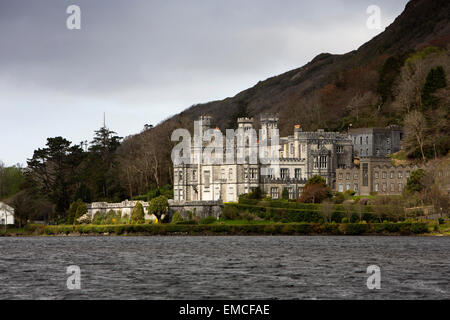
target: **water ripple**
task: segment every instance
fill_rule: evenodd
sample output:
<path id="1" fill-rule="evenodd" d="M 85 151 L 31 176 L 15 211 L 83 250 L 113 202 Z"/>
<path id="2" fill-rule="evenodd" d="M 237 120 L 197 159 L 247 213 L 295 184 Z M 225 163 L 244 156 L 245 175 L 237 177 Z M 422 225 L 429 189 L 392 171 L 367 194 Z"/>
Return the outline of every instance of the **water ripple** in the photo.
<path id="1" fill-rule="evenodd" d="M 0 238 L 0 299 L 234 299 L 450 299 L 450 293 L 450 238 L 409 237 L 272 237 L 52 237 Z M 374 263 L 382 268 L 382 290 L 368 290 L 366 286 L 366 267 Z M 66 268 L 70 265 L 77 265 L 81 267 L 82 290 L 68 290 L 66 286 Z"/>

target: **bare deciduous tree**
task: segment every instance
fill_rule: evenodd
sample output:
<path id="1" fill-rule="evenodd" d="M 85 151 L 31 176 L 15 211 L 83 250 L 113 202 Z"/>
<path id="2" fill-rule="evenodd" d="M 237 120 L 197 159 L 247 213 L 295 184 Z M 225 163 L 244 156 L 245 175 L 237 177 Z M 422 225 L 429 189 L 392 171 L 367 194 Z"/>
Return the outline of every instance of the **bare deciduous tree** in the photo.
<path id="1" fill-rule="evenodd" d="M 322 202 L 321 207 L 321 215 L 324 220 L 326 223 L 331 222 L 331 218 L 334 210 L 334 205 L 330 200 L 326 200 Z"/>
<path id="2" fill-rule="evenodd" d="M 407 114 L 405 118 L 404 122 L 406 137 L 405 147 L 408 152 L 412 152 L 416 150 L 417 147 L 419 147 L 422 157 L 423 161 L 425 161 L 424 147 L 427 127 L 426 121 L 424 117 L 421 112 L 414 110 Z"/>

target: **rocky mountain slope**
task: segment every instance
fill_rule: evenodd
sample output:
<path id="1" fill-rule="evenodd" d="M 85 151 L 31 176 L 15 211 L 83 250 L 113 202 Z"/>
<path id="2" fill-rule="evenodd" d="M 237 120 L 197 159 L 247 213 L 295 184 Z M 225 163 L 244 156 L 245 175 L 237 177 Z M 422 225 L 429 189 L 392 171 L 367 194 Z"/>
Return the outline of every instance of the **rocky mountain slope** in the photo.
<path id="1" fill-rule="evenodd" d="M 171 169 L 163 166 L 170 167 L 170 135 L 173 129 L 180 127 L 191 128 L 193 120 L 204 114 L 213 116 L 216 125 L 223 129 L 227 128 L 237 116 L 253 116 L 257 119 L 261 113 L 279 113 L 281 135 L 291 134 L 294 124 L 300 124 L 307 130 L 323 129 L 345 131 L 350 123 L 355 127 L 370 126 L 384 126 L 389 124 L 402 123 L 404 115 L 414 104 L 414 99 L 410 97 L 416 89 L 423 86 L 429 68 L 439 63 L 450 74 L 449 50 L 450 38 L 450 0 L 412 0 L 406 6 L 404 11 L 385 31 L 357 49 L 346 54 L 338 55 L 323 53 L 317 56 L 304 66 L 265 80 L 231 98 L 195 105 L 155 126 L 156 127 L 126 139 L 120 151 L 124 163 L 129 159 L 135 159 L 136 149 L 155 150 L 158 164 L 154 177 L 159 177 L 157 183 L 169 182 L 171 178 Z M 448 90 L 440 94 L 448 98 L 449 94 Z M 415 69 L 414 73 L 409 74 L 412 65 Z"/>

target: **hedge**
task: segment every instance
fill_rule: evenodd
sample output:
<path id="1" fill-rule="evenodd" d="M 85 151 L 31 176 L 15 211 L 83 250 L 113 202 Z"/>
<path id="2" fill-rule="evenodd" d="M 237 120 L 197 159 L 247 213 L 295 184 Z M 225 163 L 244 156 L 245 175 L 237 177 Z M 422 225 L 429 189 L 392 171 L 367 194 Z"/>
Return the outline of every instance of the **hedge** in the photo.
<path id="1" fill-rule="evenodd" d="M 184 225 L 178 224 L 159 224 L 153 225 L 149 224 L 133 225 L 84 225 L 68 226 L 64 225 L 56 226 L 45 226 L 45 228 L 32 228 L 35 234 L 38 229 L 42 235 L 66 235 L 71 233 L 97 235 L 107 234 L 124 235 L 128 234 L 157 235 L 184 234 L 197 235 L 217 234 L 234 235 L 304 235 L 313 234 L 336 235 L 386 234 L 401 234 L 405 235 L 427 233 L 428 229 L 427 223 L 423 222 L 414 222 L 412 223 L 376 223 L 372 224 L 360 223 L 346 223 L 342 224 L 334 223 L 293 223 L 285 224 L 281 223 L 237 225 L 217 224 Z"/>
<path id="2" fill-rule="evenodd" d="M 235 208 L 239 212 L 245 212 L 247 211 L 254 214 L 263 219 L 270 220 L 277 222 L 319 222 L 321 219 L 321 204 L 299 203 L 280 200 L 264 201 L 260 201 L 252 199 L 245 199 L 237 203 L 226 203 L 223 208 Z M 339 223 L 346 217 L 346 212 L 344 208 L 341 204 L 334 204 L 334 212 L 333 212 L 330 220 Z M 370 222 L 377 222 L 378 220 L 377 216 L 375 215 L 371 206 L 362 206 L 363 210 L 361 214 L 362 220 Z M 353 211 L 351 222 L 359 222 L 359 214 Z M 384 216 L 381 218 L 385 219 L 388 217 Z"/>

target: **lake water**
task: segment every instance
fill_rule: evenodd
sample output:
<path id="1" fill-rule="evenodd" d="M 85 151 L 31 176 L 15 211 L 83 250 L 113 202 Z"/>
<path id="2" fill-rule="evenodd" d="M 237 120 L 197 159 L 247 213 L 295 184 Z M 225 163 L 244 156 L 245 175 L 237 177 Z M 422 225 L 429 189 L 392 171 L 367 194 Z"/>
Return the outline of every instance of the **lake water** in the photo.
<path id="1" fill-rule="evenodd" d="M 224 237 L 40 237 L 0 238 L 0 299 L 236 299 L 450 299 L 450 237 L 399 237 L 265 236 L 228 236 Z M 381 290 L 369 290 L 366 285 L 368 275 L 365 271 L 369 265 L 378 265 L 381 269 Z M 69 290 L 66 283 L 67 279 L 66 268 L 71 265 L 78 265 L 81 270 L 81 290 Z"/>

